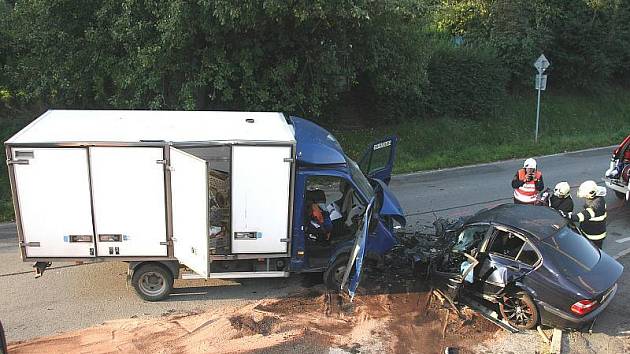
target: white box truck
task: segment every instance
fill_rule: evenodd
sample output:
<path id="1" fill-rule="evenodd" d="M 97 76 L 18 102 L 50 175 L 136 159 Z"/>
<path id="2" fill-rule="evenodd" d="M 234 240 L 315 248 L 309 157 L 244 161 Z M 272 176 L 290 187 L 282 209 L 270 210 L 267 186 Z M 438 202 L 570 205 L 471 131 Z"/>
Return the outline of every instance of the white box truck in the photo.
<path id="1" fill-rule="evenodd" d="M 54 261 L 123 261 L 129 263 L 129 279 L 140 296 L 151 302 L 169 296 L 175 278 L 230 278 L 285 277 L 292 272 L 324 272 L 327 284 L 339 288 L 352 267 L 359 270 L 363 255 L 376 259 L 394 245 L 393 229 L 395 223 L 405 224 L 402 209 L 387 187 L 395 153 L 396 139 L 392 137 L 375 143 L 367 150 L 362 163 L 369 180 L 356 163 L 348 158 L 332 135 L 322 128 L 304 119 L 271 112 L 66 110 L 49 110 L 5 142 L 21 254 L 24 261 L 34 262 L 38 277 Z M 318 208 L 328 217 L 333 214 L 332 228 L 310 223 L 312 208 Z M 362 227 L 362 219 L 371 200 L 376 200 L 372 226 Z M 356 237 L 362 233 L 373 237 Z"/>

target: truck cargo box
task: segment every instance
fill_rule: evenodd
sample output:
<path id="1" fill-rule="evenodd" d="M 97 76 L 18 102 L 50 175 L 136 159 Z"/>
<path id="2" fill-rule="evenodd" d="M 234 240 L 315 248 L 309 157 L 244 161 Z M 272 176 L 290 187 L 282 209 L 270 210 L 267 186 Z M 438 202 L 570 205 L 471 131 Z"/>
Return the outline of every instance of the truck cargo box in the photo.
<path id="1" fill-rule="evenodd" d="M 5 142 L 22 258 L 36 261 L 102 259 L 136 260 L 143 259 L 176 259 L 200 274 L 208 276 L 210 254 L 288 255 L 289 251 L 296 144 L 292 128 L 281 113 L 264 112 L 94 111 L 50 110 Z"/>

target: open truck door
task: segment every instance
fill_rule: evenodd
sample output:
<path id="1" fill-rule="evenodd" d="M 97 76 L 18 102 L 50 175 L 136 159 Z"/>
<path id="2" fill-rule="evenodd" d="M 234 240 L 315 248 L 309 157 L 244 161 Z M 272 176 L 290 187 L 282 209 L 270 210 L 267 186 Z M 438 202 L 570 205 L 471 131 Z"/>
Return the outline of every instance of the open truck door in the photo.
<path id="1" fill-rule="evenodd" d="M 173 242 L 174 256 L 184 265 L 205 278 L 209 276 L 208 249 L 208 202 L 207 165 L 206 161 L 174 148 L 170 148 L 171 168 L 171 180 L 173 215 Z"/>
<path id="2" fill-rule="evenodd" d="M 350 255 L 341 284 L 341 291 L 347 290 L 351 300 L 352 301 L 360 281 L 361 273 L 367 242 L 367 238 L 369 231 L 369 227 L 372 216 L 375 203 L 377 197 L 373 197 L 366 208 L 361 225 L 357 231 L 354 244 L 351 250 Z"/>
<path id="3" fill-rule="evenodd" d="M 390 136 L 375 142 L 368 147 L 363 156 L 359 162 L 360 170 L 368 177 L 378 179 L 388 184 L 391 178 L 392 171 L 396 153 L 397 141 L 398 140 L 396 136 Z"/>

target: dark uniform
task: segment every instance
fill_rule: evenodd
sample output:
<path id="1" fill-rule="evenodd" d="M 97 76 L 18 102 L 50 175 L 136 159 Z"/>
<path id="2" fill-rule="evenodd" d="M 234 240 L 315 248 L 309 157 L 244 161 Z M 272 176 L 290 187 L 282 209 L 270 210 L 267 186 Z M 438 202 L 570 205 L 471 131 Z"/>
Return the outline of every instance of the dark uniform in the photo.
<path id="1" fill-rule="evenodd" d="M 570 195 L 563 198 L 557 196 L 552 194 L 550 198 L 549 199 L 549 206 L 552 208 L 567 214 L 573 211 L 574 205 L 573 201 Z"/>
<path id="2" fill-rule="evenodd" d="M 583 210 L 574 214 L 569 214 L 570 219 L 575 222 L 580 222 L 580 227 L 583 233 L 590 240 L 599 248 L 602 249 L 604 240 L 606 236 L 606 220 L 607 216 L 605 200 L 603 196 L 596 196 L 595 198 L 587 199 Z"/>

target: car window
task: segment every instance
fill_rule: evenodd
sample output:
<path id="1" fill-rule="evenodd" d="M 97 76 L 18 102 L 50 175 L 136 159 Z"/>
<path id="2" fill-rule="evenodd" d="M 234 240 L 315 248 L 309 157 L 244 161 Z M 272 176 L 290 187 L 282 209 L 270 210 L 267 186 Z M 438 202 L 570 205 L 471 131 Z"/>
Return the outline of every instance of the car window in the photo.
<path id="1" fill-rule="evenodd" d="M 457 243 L 453 246 L 453 250 L 463 252 L 470 253 L 471 250 L 479 247 L 485 236 L 490 226 L 488 225 L 471 225 L 462 230 L 458 237 Z"/>
<path id="2" fill-rule="evenodd" d="M 545 259 L 550 259 L 559 270 L 578 274 L 590 271 L 599 261 L 600 257 L 599 251 L 584 237 L 574 232 L 566 226 L 552 236 L 545 239 L 540 243 Z"/>
<path id="3" fill-rule="evenodd" d="M 521 250 L 519 255 L 517 257 L 517 261 L 528 265 L 533 266 L 538 262 L 539 257 L 537 253 L 533 247 L 529 242 L 525 242 Z"/>
<path id="4" fill-rule="evenodd" d="M 502 256 L 514 259 L 516 258 L 524 244 L 524 240 L 519 237 L 515 234 L 511 232 L 502 230 L 496 230 L 495 235 L 491 241 L 488 252 L 498 254 Z"/>

